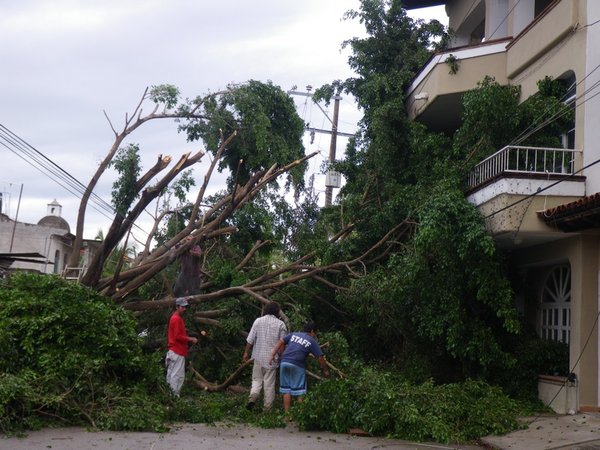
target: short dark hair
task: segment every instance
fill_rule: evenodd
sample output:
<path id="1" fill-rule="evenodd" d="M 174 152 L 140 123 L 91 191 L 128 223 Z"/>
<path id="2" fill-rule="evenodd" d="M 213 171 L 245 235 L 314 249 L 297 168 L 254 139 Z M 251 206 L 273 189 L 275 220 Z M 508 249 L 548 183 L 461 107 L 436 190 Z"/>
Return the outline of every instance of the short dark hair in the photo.
<path id="1" fill-rule="evenodd" d="M 280 311 L 280 307 L 278 303 L 273 301 L 270 301 L 264 306 L 263 315 L 272 315 L 277 317 L 278 316 Z"/>
<path id="2" fill-rule="evenodd" d="M 315 332 L 317 331 L 317 327 L 315 323 L 313 322 L 308 322 L 304 327 L 304 332 L 311 333 L 309 332 L 315 331 Z"/>

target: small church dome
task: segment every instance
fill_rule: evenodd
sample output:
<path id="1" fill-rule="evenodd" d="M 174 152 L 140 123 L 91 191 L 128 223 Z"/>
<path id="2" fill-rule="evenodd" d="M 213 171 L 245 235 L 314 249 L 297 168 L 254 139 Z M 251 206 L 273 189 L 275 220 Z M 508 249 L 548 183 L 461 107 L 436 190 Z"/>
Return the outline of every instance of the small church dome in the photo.
<path id="1" fill-rule="evenodd" d="M 67 221 L 61 217 L 57 216 L 50 215 L 44 217 L 38 221 L 37 225 L 63 229 L 70 233 L 70 227 Z"/>
<path id="2" fill-rule="evenodd" d="M 43 217 L 38 223 L 38 225 L 50 227 L 55 228 L 63 229 L 70 233 L 70 227 L 67 221 L 61 217 L 62 209 L 62 205 L 59 204 L 55 198 L 52 202 L 47 205 L 47 216 Z"/>

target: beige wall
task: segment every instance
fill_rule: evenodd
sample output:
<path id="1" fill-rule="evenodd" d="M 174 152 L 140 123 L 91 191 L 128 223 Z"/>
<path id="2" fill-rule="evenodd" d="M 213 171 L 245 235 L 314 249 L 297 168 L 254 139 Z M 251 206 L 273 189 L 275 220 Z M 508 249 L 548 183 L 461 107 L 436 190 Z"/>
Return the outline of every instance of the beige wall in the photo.
<path id="1" fill-rule="evenodd" d="M 561 1 L 545 16 L 524 34 L 516 38 L 507 50 L 509 54 L 507 68 L 507 74 L 510 79 L 514 78 L 524 71 L 529 70 L 532 65 L 541 62 L 545 69 L 548 57 L 562 48 L 569 37 L 582 33 L 575 32 L 575 27 L 580 21 L 578 5 L 579 0 Z M 583 56 L 583 50 L 571 46 L 570 51 L 575 53 L 569 53 L 566 61 L 572 61 L 577 58 L 577 52 Z"/>
<path id="2" fill-rule="evenodd" d="M 528 198 L 523 195 L 519 195 L 501 194 L 490 201 L 477 207 L 484 217 L 495 211 L 499 211 L 520 200 L 524 200 L 518 204 L 509 208 L 493 216 L 486 220 L 486 228 L 491 235 L 495 235 L 503 233 L 516 233 L 555 234 L 555 239 L 563 238 L 565 233 L 555 230 L 544 223 L 537 215 L 537 211 L 548 209 L 579 199 L 579 197 L 547 196 L 536 196 Z"/>
<path id="3" fill-rule="evenodd" d="M 529 269 L 533 271 L 542 266 L 544 267 L 568 261 L 571 267 L 571 332 L 570 355 L 570 369 L 579 360 L 574 370 L 578 377 L 579 383 L 579 409 L 598 408 L 598 333 L 595 321 L 598 310 L 598 259 L 600 240 L 599 236 L 591 235 L 584 235 L 571 237 L 563 240 L 521 250 L 513 253 L 514 263 L 524 269 Z M 536 282 L 542 283 L 541 275 Z M 539 275 L 544 272 L 539 270 Z"/>
<path id="4" fill-rule="evenodd" d="M 547 76 L 558 77 L 571 70 L 575 73 L 578 81 L 585 77 L 585 33 L 579 32 L 565 34 L 560 42 L 553 48 L 533 59 L 529 59 L 525 65 L 527 49 L 530 42 L 529 32 L 526 39 L 519 41 L 519 45 L 513 45 L 508 50 L 508 74 L 511 84 L 521 85 L 523 100 L 537 92 L 537 81 Z"/>

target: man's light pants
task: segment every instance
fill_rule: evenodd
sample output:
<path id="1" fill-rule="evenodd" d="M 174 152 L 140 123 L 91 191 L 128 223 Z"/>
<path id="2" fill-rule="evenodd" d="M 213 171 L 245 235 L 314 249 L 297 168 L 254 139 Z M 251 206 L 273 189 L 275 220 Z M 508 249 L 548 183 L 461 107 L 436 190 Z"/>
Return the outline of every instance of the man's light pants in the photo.
<path id="1" fill-rule="evenodd" d="M 275 397 L 276 380 L 277 368 L 269 369 L 270 368 L 265 368 L 254 362 L 252 373 L 252 384 L 249 398 L 249 402 L 255 403 L 259 396 L 262 388 L 264 387 L 264 410 L 269 411 L 273 404 Z"/>
<path id="2" fill-rule="evenodd" d="M 166 356 L 166 363 L 167 371 L 166 380 L 169 385 L 176 396 L 179 396 L 185 377 L 185 357 L 177 354 L 173 351 L 169 350 Z"/>

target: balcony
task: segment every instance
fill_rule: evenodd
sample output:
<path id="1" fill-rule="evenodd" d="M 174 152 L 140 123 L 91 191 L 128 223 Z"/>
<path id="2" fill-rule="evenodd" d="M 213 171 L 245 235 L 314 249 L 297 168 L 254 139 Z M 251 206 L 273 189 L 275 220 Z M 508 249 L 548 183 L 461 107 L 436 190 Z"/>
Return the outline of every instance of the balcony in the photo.
<path id="1" fill-rule="evenodd" d="M 516 175 L 521 174 L 528 178 L 533 178 L 540 175 L 544 177 L 549 176 L 560 176 L 575 175 L 575 168 L 576 156 L 582 153 L 578 150 L 559 148 L 549 148 L 514 146 L 507 146 L 479 163 L 469 174 L 467 185 L 469 190 L 475 189 L 502 175 L 511 174 Z"/>
<path id="2" fill-rule="evenodd" d="M 486 228 L 500 246 L 506 248 L 513 248 L 517 246 L 534 245 L 560 238 L 561 234 L 538 218 L 536 212 L 546 210 L 582 198 L 585 194 L 585 176 L 578 175 L 582 160 L 582 151 L 572 149 L 514 146 L 507 146 L 479 163 L 470 173 L 467 180 L 467 200 L 477 207 L 486 220 Z"/>
<path id="3" fill-rule="evenodd" d="M 406 108 L 409 119 L 421 122 L 428 126 L 433 131 L 452 133 L 459 125 L 462 105 L 462 96 L 466 91 L 476 88 L 478 83 L 486 76 L 493 76 L 500 84 L 509 84 L 506 75 L 506 48 L 511 39 L 504 39 L 452 49 L 433 55 L 414 80 L 406 92 Z"/>

